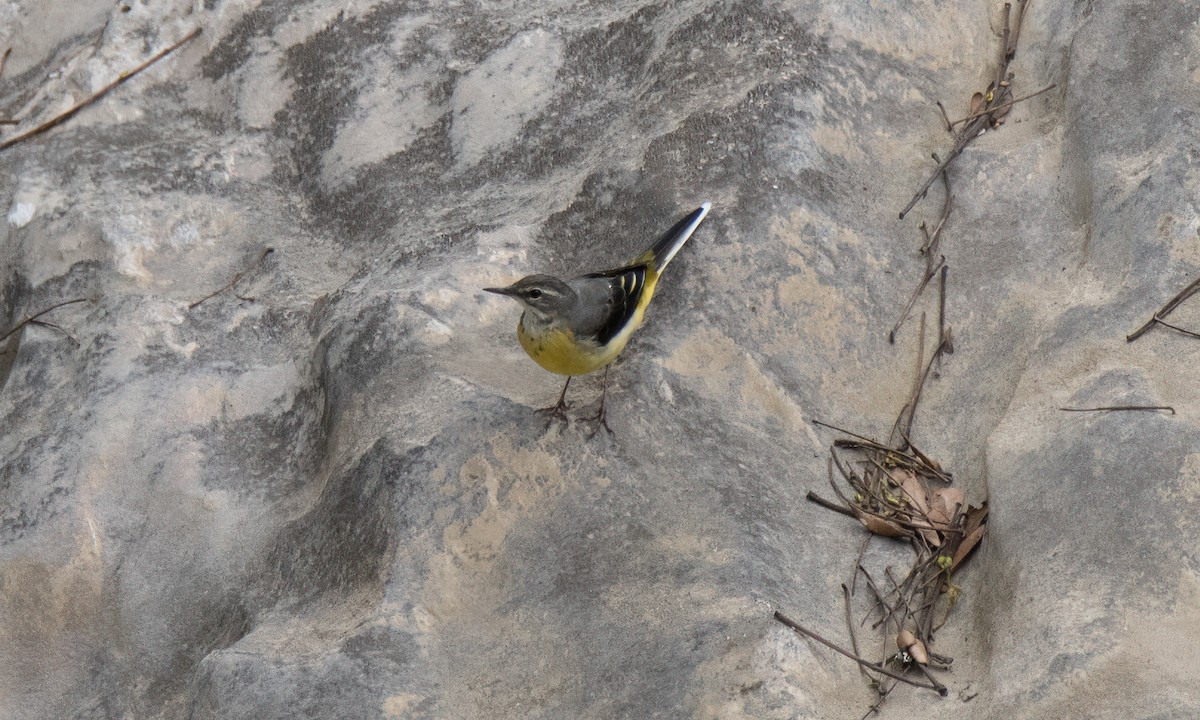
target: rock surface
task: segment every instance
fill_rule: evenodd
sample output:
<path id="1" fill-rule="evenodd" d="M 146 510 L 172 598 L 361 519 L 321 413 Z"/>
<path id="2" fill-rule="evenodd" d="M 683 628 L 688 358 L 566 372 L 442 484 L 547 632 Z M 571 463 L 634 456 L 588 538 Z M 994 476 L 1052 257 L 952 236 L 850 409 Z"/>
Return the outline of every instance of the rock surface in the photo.
<path id="1" fill-rule="evenodd" d="M 0 87 L 1 111 L 32 125 L 66 108 L 198 26 L 199 38 L 54 130 L 0 153 L 3 328 L 63 299 L 94 299 L 60 308 L 6 340 L 0 399 L 0 718 L 855 718 L 871 701 L 853 664 L 772 621 L 777 608 L 836 640 L 844 637 L 840 591 L 863 531 L 804 500 L 806 489 L 824 487 L 827 434 L 814 431 L 813 417 L 883 437 L 909 390 L 918 321 L 909 320 L 892 347 L 885 337 L 921 271 L 917 222 L 937 220 L 939 188 L 903 222 L 895 216 L 949 143 L 934 102 L 961 116 L 997 54 L 998 2 L 853 3 L 700 1 L 380 3 L 368 0 L 129 2 L 11 0 L 0 5 L 0 39 L 13 48 Z M 1131 345 L 1123 337 L 1200 272 L 1196 135 L 1200 94 L 1199 2 L 1032 3 L 1013 68 L 1018 95 L 1057 82 L 975 143 L 953 167 L 955 208 L 942 245 L 951 269 L 947 310 L 958 348 L 928 388 L 916 421 L 917 441 L 991 506 L 991 533 L 960 580 L 966 595 L 937 640 L 956 660 L 949 698 L 900 688 L 884 713 L 935 718 L 1192 718 L 1200 716 L 1200 387 L 1188 367 L 1200 361 L 1200 342 L 1159 328 Z M 516 307 L 479 290 L 539 270 L 567 275 L 619 263 L 703 199 L 714 211 L 662 282 L 648 321 L 611 377 L 610 436 L 544 425 L 531 411 L 553 400 L 560 381 L 531 364 L 515 343 Z M 1059 406 L 1171 404 L 1177 413 L 1070 414 Z M 267 245 L 275 249 L 233 288 L 189 308 L 252 264 Z M 576 414 L 591 409 L 599 385 L 575 383 Z M 1177 321 L 1200 328 L 1200 309 L 1183 307 Z"/>

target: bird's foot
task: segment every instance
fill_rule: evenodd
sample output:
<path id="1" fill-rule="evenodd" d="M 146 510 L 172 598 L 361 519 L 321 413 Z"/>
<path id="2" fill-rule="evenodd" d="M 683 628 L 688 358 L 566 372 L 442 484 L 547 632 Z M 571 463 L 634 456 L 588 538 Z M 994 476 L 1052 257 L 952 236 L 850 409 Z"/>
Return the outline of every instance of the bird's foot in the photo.
<path id="1" fill-rule="evenodd" d="M 569 425 L 569 419 L 567 413 L 569 407 L 568 403 L 560 401 L 554 405 L 537 410 L 536 413 L 547 418 L 545 428 L 548 429 L 555 421 L 559 421 L 565 425 Z"/>
<path id="2" fill-rule="evenodd" d="M 615 433 L 608 424 L 606 420 L 606 411 L 603 405 L 595 415 L 578 419 L 582 421 L 594 423 L 592 430 L 588 435 L 588 439 L 593 438 L 599 431 L 601 427 L 611 436 L 615 437 Z"/>

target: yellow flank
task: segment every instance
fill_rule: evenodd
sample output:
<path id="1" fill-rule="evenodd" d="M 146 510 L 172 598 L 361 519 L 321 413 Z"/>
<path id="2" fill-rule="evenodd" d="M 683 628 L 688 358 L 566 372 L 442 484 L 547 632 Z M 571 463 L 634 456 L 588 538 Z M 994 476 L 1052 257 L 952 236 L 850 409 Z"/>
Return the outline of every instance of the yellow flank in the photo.
<path id="1" fill-rule="evenodd" d="M 633 332 L 642 324 L 645 310 L 655 290 L 657 275 L 651 266 L 646 275 L 646 287 L 633 314 L 625 326 L 606 345 L 601 346 L 593 341 L 577 341 L 573 332 L 565 327 L 557 327 L 547 330 L 536 337 L 526 331 L 523 320 L 519 323 L 517 331 L 519 342 L 528 355 L 544 369 L 558 374 L 571 376 L 587 374 L 603 368 L 613 362 L 624 348 Z"/>

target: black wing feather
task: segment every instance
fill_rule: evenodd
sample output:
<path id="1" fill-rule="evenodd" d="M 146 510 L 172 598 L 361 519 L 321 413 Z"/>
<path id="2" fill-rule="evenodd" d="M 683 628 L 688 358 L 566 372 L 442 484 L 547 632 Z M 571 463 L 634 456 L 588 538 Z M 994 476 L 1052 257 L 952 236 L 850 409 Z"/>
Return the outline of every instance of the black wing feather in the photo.
<path id="1" fill-rule="evenodd" d="M 596 336 L 596 340 L 602 345 L 607 344 L 625 327 L 634 315 L 646 286 L 647 266 L 642 264 L 582 276 L 589 278 L 604 278 L 610 280 L 610 309 Z"/>

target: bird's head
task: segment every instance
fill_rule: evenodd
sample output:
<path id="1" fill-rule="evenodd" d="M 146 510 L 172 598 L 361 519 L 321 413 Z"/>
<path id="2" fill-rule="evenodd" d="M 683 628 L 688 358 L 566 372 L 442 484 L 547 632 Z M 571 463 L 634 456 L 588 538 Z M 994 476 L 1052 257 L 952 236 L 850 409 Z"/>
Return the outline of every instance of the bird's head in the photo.
<path id="1" fill-rule="evenodd" d="M 507 296 L 519 301 L 526 309 L 545 321 L 551 320 L 565 316 L 574 306 L 577 301 L 577 293 L 565 282 L 552 276 L 544 275 L 530 275 L 505 288 L 484 288 L 485 291 Z"/>

